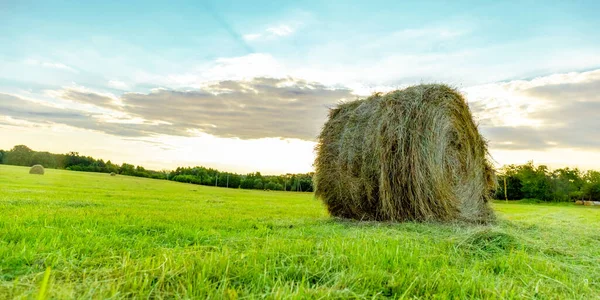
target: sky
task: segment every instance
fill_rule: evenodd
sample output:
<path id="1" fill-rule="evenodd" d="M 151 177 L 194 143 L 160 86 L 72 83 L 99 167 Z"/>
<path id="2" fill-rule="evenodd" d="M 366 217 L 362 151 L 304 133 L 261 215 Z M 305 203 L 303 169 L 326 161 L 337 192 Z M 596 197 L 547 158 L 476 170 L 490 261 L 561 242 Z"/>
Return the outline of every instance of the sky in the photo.
<path id="1" fill-rule="evenodd" d="M 199 165 L 242 173 L 257 171 L 267 174 L 311 172 L 316 138 L 326 118 L 328 109 L 341 102 L 422 83 L 447 83 L 463 92 L 484 137 L 489 141 L 490 153 L 497 166 L 532 161 L 555 168 L 566 166 L 600 170 L 600 43 L 599 1 L 512 1 L 268 1 L 0 1 L 0 150 L 22 143 L 35 150 L 62 153 L 73 151 L 118 163 L 126 162 L 157 170 Z"/>

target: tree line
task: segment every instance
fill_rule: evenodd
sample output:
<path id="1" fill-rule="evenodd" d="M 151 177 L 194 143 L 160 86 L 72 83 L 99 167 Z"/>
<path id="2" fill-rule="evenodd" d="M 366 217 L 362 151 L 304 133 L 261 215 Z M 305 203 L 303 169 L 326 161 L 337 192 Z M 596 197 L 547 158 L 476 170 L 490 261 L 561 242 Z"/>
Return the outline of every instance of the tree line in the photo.
<path id="1" fill-rule="evenodd" d="M 243 175 L 199 166 L 195 167 L 179 167 L 174 170 L 148 170 L 141 166 L 136 166 L 127 163 L 117 164 L 88 156 L 83 156 L 76 152 L 70 152 L 66 154 L 57 154 L 35 151 L 24 145 L 17 145 L 8 151 L 0 150 L 0 163 L 5 164 L 23 166 L 29 166 L 40 164 L 47 168 L 64 169 L 78 171 L 113 173 L 132 176 L 143 177 L 218 187 L 267 190 L 293 191 L 312 192 L 314 189 L 312 181 L 312 173 L 302 174 L 289 174 L 273 176 L 266 176 L 258 172 Z M 532 162 L 521 165 L 507 165 L 498 170 L 498 187 L 494 193 L 494 198 L 505 200 L 536 199 L 549 202 L 560 202 L 580 200 L 600 201 L 600 172 L 591 170 L 585 172 L 575 168 L 563 168 L 551 170 L 545 165 L 535 166 Z"/>
<path id="2" fill-rule="evenodd" d="M 23 166 L 30 166 L 39 164 L 47 168 L 63 169 L 75 171 L 110 173 L 132 176 L 175 181 L 203 185 L 233 188 L 288 191 L 313 192 L 312 173 L 303 174 L 263 175 L 259 172 L 251 173 L 245 175 L 229 172 L 223 172 L 215 169 L 198 166 L 194 167 L 179 167 L 174 170 L 164 170 L 158 171 L 145 169 L 141 166 L 136 166 L 127 163 L 115 164 L 109 160 L 105 162 L 103 159 L 96 159 L 90 156 L 83 156 L 76 152 L 70 152 L 66 154 L 57 154 L 46 152 L 35 151 L 24 145 L 18 145 L 7 151 L 0 149 L 0 164 Z"/>
<path id="3" fill-rule="evenodd" d="M 526 164 L 520 165 L 508 165 L 498 170 L 498 188 L 495 194 L 496 199 L 520 200 L 521 199 L 536 199 L 548 202 L 560 202 L 582 200 L 600 201 L 600 172 L 592 170 L 586 171 L 582 171 L 576 168 L 562 168 L 551 171 L 546 165 L 534 166 L 533 161 Z"/>

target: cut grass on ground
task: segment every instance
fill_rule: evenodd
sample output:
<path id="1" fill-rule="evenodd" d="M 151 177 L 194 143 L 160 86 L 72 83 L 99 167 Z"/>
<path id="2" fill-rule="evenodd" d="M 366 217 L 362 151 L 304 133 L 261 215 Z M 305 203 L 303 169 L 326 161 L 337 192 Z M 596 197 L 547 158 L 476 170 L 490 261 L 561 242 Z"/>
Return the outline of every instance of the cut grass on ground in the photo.
<path id="1" fill-rule="evenodd" d="M 600 294 L 600 209 L 585 206 L 528 204 L 495 202 L 493 206 L 499 217 L 498 224 L 491 226 L 474 226 L 404 223 L 400 224 L 342 221 L 328 217 L 323 206 L 308 193 L 270 192 L 217 188 L 130 177 L 47 169 L 45 175 L 29 175 L 29 168 L 0 165 L 0 298 L 33 298 L 43 292 L 50 298 L 206 298 L 385 298 L 532 298 L 583 299 L 598 298 Z"/>

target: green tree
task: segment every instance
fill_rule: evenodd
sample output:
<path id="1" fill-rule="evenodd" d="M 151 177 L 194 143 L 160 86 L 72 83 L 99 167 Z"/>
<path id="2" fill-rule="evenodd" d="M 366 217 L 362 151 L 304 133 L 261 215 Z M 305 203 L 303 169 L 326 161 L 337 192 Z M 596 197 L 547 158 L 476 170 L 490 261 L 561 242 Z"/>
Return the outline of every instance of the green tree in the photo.
<path id="1" fill-rule="evenodd" d="M 263 189 L 263 183 L 261 179 L 257 178 L 254 180 L 254 184 L 253 188 L 256 189 Z"/>
<path id="2" fill-rule="evenodd" d="M 120 174 L 134 176 L 135 174 L 135 168 L 133 165 L 125 163 L 123 163 L 120 168 L 119 171 Z"/>
<path id="3" fill-rule="evenodd" d="M 22 166 L 31 166 L 32 156 L 34 151 L 28 147 L 24 145 L 17 145 L 12 148 L 6 155 L 5 162 L 6 164 Z"/>
<path id="4" fill-rule="evenodd" d="M 48 152 L 33 152 L 32 156 L 31 157 L 31 163 L 32 165 L 39 164 L 45 167 L 50 168 L 58 168 L 56 160 L 55 155 L 52 154 Z"/>
<path id="5" fill-rule="evenodd" d="M 527 163 L 527 164 L 520 166 L 517 175 L 521 181 L 522 185 L 521 190 L 525 198 L 539 199 L 544 201 L 548 201 L 552 200 L 552 187 L 547 166 L 541 165 L 536 168 L 532 162 Z"/>
<path id="6" fill-rule="evenodd" d="M 552 172 L 551 176 L 552 180 L 553 201 L 568 201 L 579 196 L 584 183 L 581 173 L 577 168 L 573 169 L 567 168 L 559 169 Z"/>
<path id="7" fill-rule="evenodd" d="M 589 200 L 596 201 L 600 201 L 600 172 L 596 171 L 588 171 L 584 176 L 584 180 L 583 195 L 584 199 Z"/>

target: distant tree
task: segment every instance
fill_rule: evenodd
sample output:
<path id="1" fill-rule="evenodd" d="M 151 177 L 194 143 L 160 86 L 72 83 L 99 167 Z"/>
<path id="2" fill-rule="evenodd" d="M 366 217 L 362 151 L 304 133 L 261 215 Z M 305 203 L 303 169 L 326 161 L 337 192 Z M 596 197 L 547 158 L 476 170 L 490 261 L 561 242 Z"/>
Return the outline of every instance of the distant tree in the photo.
<path id="1" fill-rule="evenodd" d="M 301 174 L 299 177 L 300 191 L 307 192 L 311 192 L 313 191 L 312 176 L 313 175 L 307 174 Z"/>
<path id="2" fill-rule="evenodd" d="M 511 165 L 507 165 L 500 169 L 500 174 L 497 178 L 498 182 L 498 187 L 496 191 L 495 197 L 498 199 L 503 199 L 508 198 L 508 200 L 518 200 L 523 199 L 524 196 L 522 190 L 523 186 L 519 174 L 522 166 Z M 504 181 L 506 178 L 506 185 L 507 191 L 505 196 L 504 187 Z"/>
<path id="3" fill-rule="evenodd" d="M 110 160 L 106 162 L 105 168 L 107 173 L 119 173 L 119 166 L 114 164 L 113 164 Z"/>
<path id="4" fill-rule="evenodd" d="M 267 190 L 277 190 L 277 183 L 272 181 L 268 181 L 264 187 Z"/>
<path id="5" fill-rule="evenodd" d="M 10 151 L 5 154 L 6 156 L 4 160 L 6 164 L 22 166 L 30 166 L 31 164 L 32 156 L 34 151 L 28 147 L 24 145 L 18 145 L 13 147 Z"/>
<path id="6" fill-rule="evenodd" d="M 600 172 L 596 171 L 588 171 L 584 176 L 583 197 L 587 200 L 600 201 Z"/>
<path id="7" fill-rule="evenodd" d="M 245 176 L 241 181 L 241 188 L 248 189 L 263 189 L 264 187 L 263 181 L 263 177 L 260 172 L 255 172 L 257 173 L 250 173 Z"/>
<path id="8" fill-rule="evenodd" d="M 240 175 L 236 174 L 230 174 L 228 187 L 231 188 L 239 188 L 241 184 L 242 178 Z"/>
<path id="9" fill-rule="evenodd" d="M 580 192 L 584 184 L 584 181 L 582 177 L 581 172 L 576 168 L 574 169 L 566 168 L 554 170 L 551 174 L 552 183 L 553 201 L 568 201 L 574 198 L 576 199 L 580 197 Z"/>
<path id="10" fill-rule="evenodd" d="M 120 174 L 134 176 L 135 174 L 135 168 L 133 165 L 125 163 L 123 163 L 120 168 L 119 171 Z"/>
<path id="11" fill-rule="evenodd" d="M 261 179 L 257 178 L 254 180 L 254 184 L 253 188 L 256 189 L 263 189 L 263 184 Z"/>
<path id="12" fill-rule="evenodd" d="M 505 196 L 510 200 L 518 200 L 523 198 L 523 194 L 521 190 L 522 186 L 521 180 L 515 175 L 502 175 L 498 177 L 498 188 L 495 195 L 496 199 L 505 199 Z M 504 179 L 506 176 L 507 190 L 506 196 L 504 190 Z"/>
<path id="13" fill-rule="evenodd" d="M 201 182 L 202 182 L 203 186 L 204 185 L 214 186 L 216 181 L 216 177 L 210 176 L 211 175 L 207 175 L 203 177 Z"/>
<path id="14" fill-rule="evenodd" d="M 58 167 L 55 155 L 52 154 L 48 152 L 33 152 L 30 163 L 33 165 L 39 164 L 47 168 L 56 168 Z"/>
<path id="15" fill-rule="evenodd" d="M 517 175 L 521 181 L 522 186 L 521 190 L 524 198 L 533 198 L 545 201 L 549 201 L 553 199 L 551 181 L 549 175 L 548 177 L 549 172 L 547 167 L 543 165 L 536 167 L 533 165 L 533 161 L 526 164 L 519 166 Z"/>

